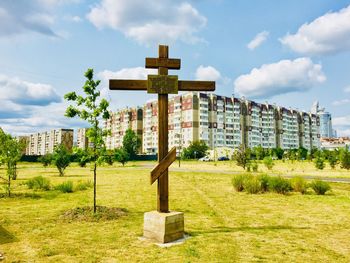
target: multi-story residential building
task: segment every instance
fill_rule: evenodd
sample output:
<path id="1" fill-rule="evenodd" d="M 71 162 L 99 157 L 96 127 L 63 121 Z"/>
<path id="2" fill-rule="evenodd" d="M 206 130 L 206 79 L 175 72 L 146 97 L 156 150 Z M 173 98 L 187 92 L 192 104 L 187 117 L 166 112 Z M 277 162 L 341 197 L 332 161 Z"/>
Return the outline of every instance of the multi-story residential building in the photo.
<path id="1" fill-rule="evenodd" d="M 73 145 L 73 129 L 58 129 L 39 133 L 31 134 L 28 137 L 26 151 L 26 155 L 44 155 L 49 153 L 53 153 L 55 146 L 62 144 L 69 150 L 71 150 Z"/>
<path id="2" fill-rule="evenodd" d="M 143 144 L 143 152 L 148 153 L 156 153 L 157 151 L 158 139 L 158 134 L 157 130 L 158 124 L 158 106 L 157 102 L 150 102 L 143 106 L 143 134 L 142 132 L 143 141 L 142 146 Z"/>
<path id="3" fill-rule="evenodd" d="M 113 149 L 117 148 L 122 147 L 123 143 L 123 138 L 127 130 L 129 129 L 133 130 L 138 137 L 142 140 L 142 118 L 143 120 L 142 112 L 143 112 L 141 108 L 128 108 L 123 110 L 109 114 L 112 116 L 107 120 L 105 121 L 104 126 L 105 129 L 109 130 L 110 134 L 106 139 L 106 145 L 107 149 Z"/>
<path id="4" fill-rule="evenodd" d="M 90 146 L 89 144 L 89 140 L 87 136 L 87 131 L 88 133 L 89 128 L 79 128 L 77 131 L 77 147 L 82 149 L 86 149 Z"/>
<path id="5" fill-rule="evenodd" d="M 213 94 L 194 92 L 190 92 L 182 95 L 178 95 L 169 99 L 168 111 L 169 123 L 169 148 L 176 146 L 178 149 L 188 146 L 192 141 L 202 140 L 212 149 L 223 147 L 236 148 L 242 144 L 252 148 L 260 145 L 264 148 L 273 148 L 292 149 L 302 147 L 309 149 L 320 146 L 320 137 L 319 133 L 320 119 L 318 115 L 280 107 L 266 103 L 262 104 L 244 99 L 220 96 Z M 158 106 L 156 100 L 148 103 L 140 110 L 143 117 L 137 124 L 143 127 L 142 132 L 143 153 L 156 153 L 158 142 Z M 122 110 L 113 114 L 110 120 L 106 122 L 106 128 L 112 128 L 112 135 L 106 139 L 110 142 L 116 142 L 122 140 L 123 131 L 131 125 L 124 120 L 126 110 Z M 110 148 L 116 148 L 116 143 L 110 143 Z M 111 123 L 115 123 L 114 127 Z"/>

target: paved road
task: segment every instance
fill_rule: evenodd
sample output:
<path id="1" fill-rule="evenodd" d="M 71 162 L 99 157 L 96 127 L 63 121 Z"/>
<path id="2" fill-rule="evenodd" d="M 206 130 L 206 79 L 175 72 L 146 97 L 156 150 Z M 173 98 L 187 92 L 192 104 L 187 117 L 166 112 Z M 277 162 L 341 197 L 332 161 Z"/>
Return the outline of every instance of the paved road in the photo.
<path id="1" fill-rule="evenodd" d="M 182 172 L 203 173 L 212 173 L 219 174 L 217 173 L 224 174 L 238 174 L 242 172 L 233 171 L 229 171 L 211 170 L 202 170 L 198 169 L 194 170 L 185 168 L 177 167 L 173 167 L 169 169 L 171 170 L 169 171 Z M 305 175 L 304 178 L 308 180 L 317 179 L 321 179 L 324 181 L 342 183 L 350 183 L 350 178 L 343 178 L 325 177 L 313 176 L 309 175 Z M 141 167 L 146 168 L 151 168 L 155 167 L 152 165 L 146 164 L 141 166 Z M 283 177 L 289 178 L 293 178 L 295 176 L 287 175 L 283 175 Z M 276 176 L 278 175 L 271 174 L 271 176 Z"/>

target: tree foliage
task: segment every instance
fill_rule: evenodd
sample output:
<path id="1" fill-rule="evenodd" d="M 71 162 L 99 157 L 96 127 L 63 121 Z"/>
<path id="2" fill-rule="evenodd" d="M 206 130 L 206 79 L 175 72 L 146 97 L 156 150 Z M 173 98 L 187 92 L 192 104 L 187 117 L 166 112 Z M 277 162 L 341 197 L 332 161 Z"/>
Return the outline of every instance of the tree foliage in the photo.
<path id="1" fill-rule="evenodd" d="M 54 164 L 57 168 L 60 176 L 64 176 L 64 172 L 66 168 L 70 165 L 71 159 L 70 153 L 69 152 L 66 147 L 62 144 L 60 144 L 55 147 L 52 157 L 52 160 Z"/>
<path id="2" fill-rule="evenodd" d="M 188 147 L 183 149 L 182 155 L 184 159 L 198 159 L 204 157 L 209 148 L 204 141 L 192 141 Z"/>
<path id="3" fill-rule="evenodd" d="M 126 152 L 131 160 L 135 159 L 136 156 L 141 146 L 141 139 L 137 136 L 133 130 L 129 129 L 128 129 L 125 134 L 123 138 L 123 147 Z"/>
<path id="4" fill-rule="evenodd" d="M 76 147 L 73 150 L 74 157 L 74 161 L 77 162 L 80 167 L 86 167 L 86 164 L 90 162 L 91 157 L 91 153 L 89 153 L 89 149 L 83 149 Z"/>
<path id="5" fill-rule="evenodd" d="M 315 167 L 320 170 L 323 170 L 325 166 L 324 159 L 323 157 L 319 155 L 319 157 L 318 155 L 314 161 Z"/>
<path id="6" fill-rule="evenodd" d="M 272 169 L 274 165 L 274 164 L 273 160 L 271 156 L 266 156 L 263 161 L 264 164 L 268 170 L 272 170 Z"/>
<path id="7" fill-rule="evenodd" d="M 11 135 L 4 133 L 0 128 L 0 163 L 6 164 L 6 177 L 0 177 L 4 181 L 6 182 L 6 189 L 9 197 L 11 194 L 11 180 L 17 180 L 17 163 L 23 155 L 23 149 L 25 148 L 25 144 L 12 137 Z"/>
<path id="8" fill-rule="evenodd" d="M 242 143 L 236 150 L 233 155 L 233 158 L 238 166 L 241 166 L 244 170 L 248 166 L 250 159 L 250 152 L 248 148 L 246 148 Z"/>
<path id="9" fill-rule="evenodd" d="M 93 162 L 94 184 L 94 214 L 96 211 L 96 188 L 97 166 L 98 163 L 103 161 L 103 155 L 105 151 L 105 144 L 104 139 L 109 131 L 103 130 L 100 126 L 100 122 L 101 118 L 107 120 L 110 116 L 108 109 L 109 105 L 108 101 L 104 99 L 100 99 L 100 91 L 97 89 L 101 81 L 99 80 L 94 80 L 94 73 L 93 69 L 88 69 L 85 73 L 86 80 L 84 85 L 82 88 L 85 94 L 85 96 L 78 95 L 74 92 L 67 93 L 64 97 L 66 100 L 74 102 L 75 106 L 71 105 L 67 108 L 65 116 L 70 118 L 77 117 L 88 122 L 90 125 L 87 135 L 93 146 L 92 148 L 91 161 Z"/>
<path id="10" fill-rule="evenodd" d="M 43 155 L 42 156 L 38 158 L 38 161 L 42 163 L 44 167 L 46 167 L 50 165 L 53 161 L 53 157 L 52 154 L 48 154 L 50 153 Z"/>
<path id="11" fill-rule="evenodd" d="M 124 166 L 129 160 L 129 155 L 127 151 L 122 147 L 115 150 L 115 159 Z"/>
<path id="12" fill-rule="evenodd" d="M 341 168 L 349 170 L 350 168 L 350 153 L 348 147 L 345 147 L 347 148 L 341 150 L 339 154 L 339 157 Z"/>

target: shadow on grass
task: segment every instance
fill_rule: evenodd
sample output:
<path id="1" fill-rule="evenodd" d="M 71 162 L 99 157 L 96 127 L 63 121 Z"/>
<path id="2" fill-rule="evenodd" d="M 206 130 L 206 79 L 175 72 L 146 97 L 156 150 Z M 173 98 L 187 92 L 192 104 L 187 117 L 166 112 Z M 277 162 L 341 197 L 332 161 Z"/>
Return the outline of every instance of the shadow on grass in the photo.
<path id="1" fill-rule="evenodd" d="M 14 235 L 9 232 L 4 228 L 1 225 L 0 228 L 0 245 L 8 243 L 17 242 L 18 240 Z"/>
<path id="2" fill-rule="evenodd" d="M 15 199 L 26 199 L 24 198 L 33 199 L 38 199 L 42 198 L 42 196 L 38 194 L 34 193 L 11 193 L 11 198 L 10 196 L 9 198 L 7 193 L 0 193 L 0 199 L 4 198 Z"/>
<path id="3" fill-rule="evenodd" d="M 189 231 L 188 234 L 192 236 L 196 236 L 203 235 L 219 233 L 230 233 L 244 231 L 242 232 L 262 231 L 260 230 L 267 231 L 290 230 L 297 230 L 310 229 L 310 227 L 296 227 L 280 225 L 275 225 L 277 226 L 264 226 L 252 227 L 248 226 L 236 227 L 212 227 L 212 228 L 208 230 L 198 231 Z"/>

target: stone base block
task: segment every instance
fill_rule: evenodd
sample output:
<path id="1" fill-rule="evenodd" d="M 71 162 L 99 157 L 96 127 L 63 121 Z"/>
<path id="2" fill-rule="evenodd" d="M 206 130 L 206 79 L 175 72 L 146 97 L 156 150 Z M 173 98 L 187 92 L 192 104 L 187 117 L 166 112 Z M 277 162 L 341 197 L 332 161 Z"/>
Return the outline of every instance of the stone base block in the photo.
<path id="1" fill-rule="evenodd" d="M 178 212 L 172 211 L 168 213 L 161 213 L 157 211 L 153 211 L 144 213 L 144 237 L 148 239 L 153 240 L 159 243 L 166 243 L 170 242 L 175 241 L 184 237 L 184 215 L 182 212 Z"/>

